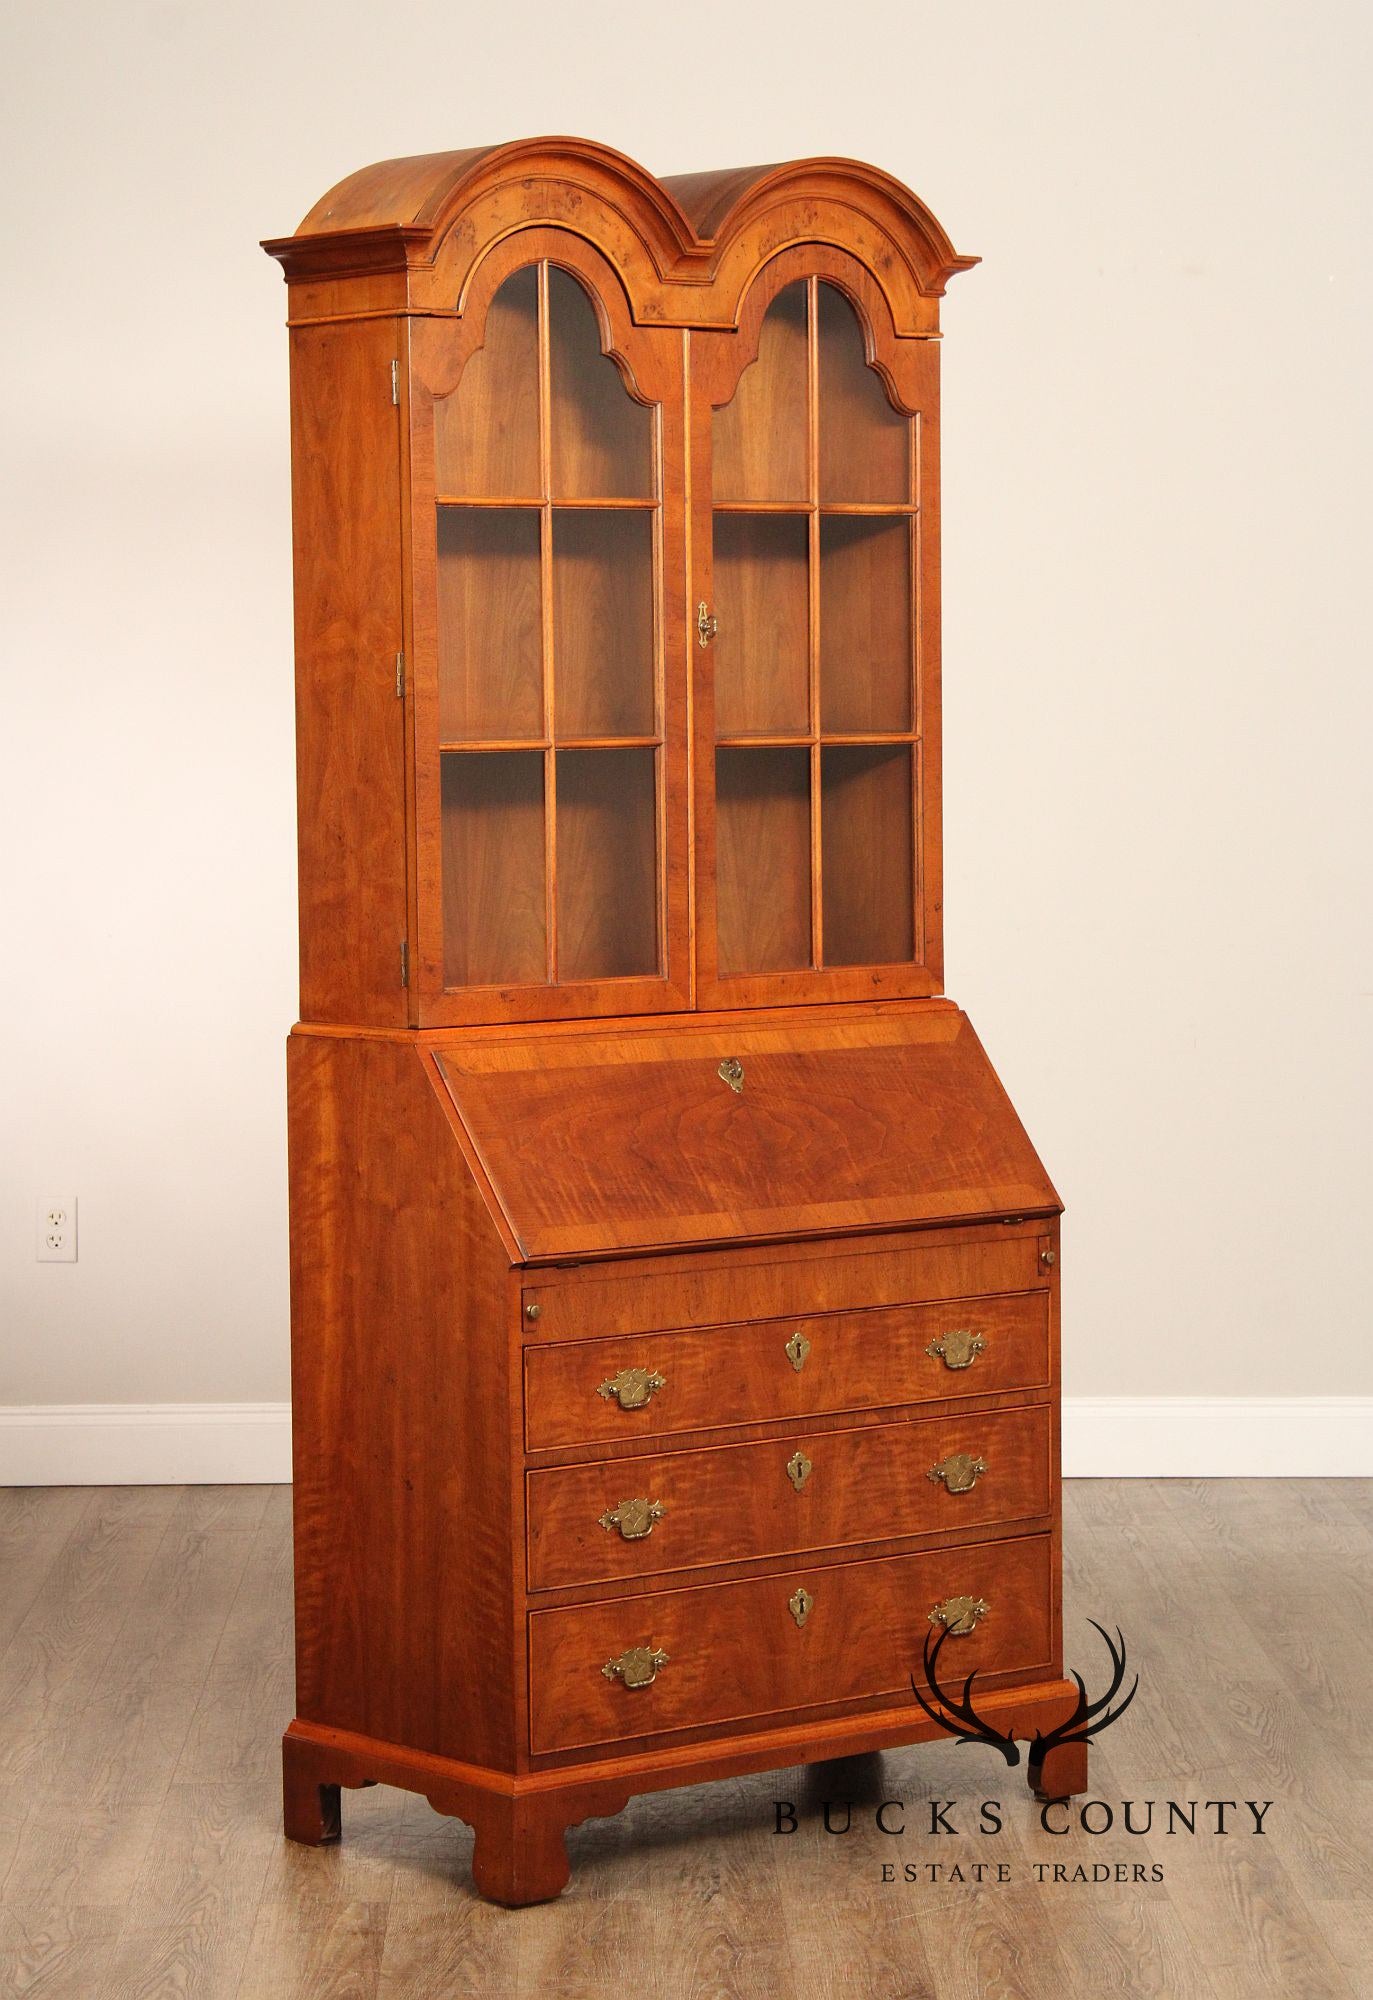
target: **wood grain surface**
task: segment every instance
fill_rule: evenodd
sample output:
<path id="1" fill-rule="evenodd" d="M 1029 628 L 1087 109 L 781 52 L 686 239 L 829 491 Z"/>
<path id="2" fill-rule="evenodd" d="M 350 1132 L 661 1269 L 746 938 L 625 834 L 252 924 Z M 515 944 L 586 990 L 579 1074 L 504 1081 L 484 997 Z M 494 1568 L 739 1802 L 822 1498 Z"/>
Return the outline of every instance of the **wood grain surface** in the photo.
<path id="1" fill-rule="evenodd" d="M 1363 1481 L 1136 1481 L 1066 1484 L 1068 1659 L 1090 1676 L 1098 1658 L 1088 1616 L 1121 1623 L 1145 1681 L 1133 1709 L 1094 1751 L 1093 1797 L 1273 1797 L 1264 1839 L 1046 1835 L 1022 1783 L 987 1752 L 942 1743 L 635 1797 L 616 1819 L 591 1819 L 567 1835 L 574 1877 L 560 1902 L 515 1913 L 477 1901 L 470 1885 L 471 1832 L 416 1797 L 382 1788 L 346 1794 L 347 1841 L 308 1849 L 281 1840 L 276 1739 L 291 1680 L 289 1490 L 280 1488 L 0 1490 L 0 1760 L 7 1779 L 0 1815 L 0 1953 L 10 1991 L 54 2000 L 449 2000 L 456 1994 L 615 1996 L 642 1988 L 666 2000 L 846 2000 L 850 1997 L 1057 2000 L 1065 1992 L 1171 2000 L 1346 2000 L 1373 1992 L 1373 1939 L 1362 1859 L 1373 1840 L 1373 1795 L 1358 1777 L 1368 1638 L 1363 1577 L 1373 1559 L 1373 1486 Z M 1002 1799 L 1004 1832 L 993 1842 L 967 1825 L 934 1843 L 919 1831 L 932 1799 Z M 882 1883 L 883 1863 L 985 1862 L 992 1847 L 1013 1871 L 1008 1883 Z M 1035 1883 L 1033 1864 L 1158 1863 L 1164 1881 L 1098 1888 Z M 1181 1635 L 1221 1629 L 1231 1637 L 1219 1667 L 1199 1676 Z M 879 1834 L 871 1815 L 885 1797 L 906 1800 L 906 1837 Z M 849 1834 L 825 1834 L 823 1800 L 856 1802 Z M 774 1836 L 774 1800 L 797 1805 L 798 1832 Z M 1166 1580 L 1170 1623 L 1155 1623 Z"/>
<path id="2" fill-rule="evenodd" d="M 814 1432 L 794 1427 L 766 1441 L 604 1460 L 528 1473 L 528 1577 L 531 1590 L 650 1575 L 797 1551 L 837 1549 L 875 1539 L 914 1536 L 990 1523 L 1015 1524 L 1047 1515 L 1051 1501 L 1050 1410 L 1043 1405 Z M 602 1519 L 636 1496 L 663 1508 L 660 1517 L 629 1539 Z M 931 1475 L 934 1466 L 959 1453 L 986 1465 L 968 1490 L 954 1491 Z M 810 1468 L 797 1488 L 787 1470 L 799 1455 Z"/>
<path id="3" fill-rule="evenodd" d="M 436 1050 L 441 1073 L 525 1255 L 562 1257 L 699 1242 L 1056 1210 L 1058 1198 L 966 1018 L 957 1014 L 881 1017 L 855 1010 L 852 1021 L 765 1029 L 742 1023 L 725 1036 L 628 1034 L 526 1045 L 453 1036 Z M 744 1063 L 743 1089 L 736 1093 L 718 1074 L 722 1059 Z"/>
<path id="4" fill-rule="evenodd" d="M 771 1320 L 748 1326 L 677 1331 L 671 1339 L 617 1336 L 602 1341 L 529 1343 L 525 1350 L 525 1439 L 531 1452 L 564 1445 L 611 1443 L 842 1411 L 1048 1386 L 1048 1291 L 877 1310 Z M 628 1408 L 599 1390 L 627 1367 L 664 1375 L 648 1401 Z M 929 1347 L 954 1330 L 974 1335 L 984 1346 L 956 1369 Z M 806 1343 L 800 1368 L 793 1358 L 795 1342 Z"/>

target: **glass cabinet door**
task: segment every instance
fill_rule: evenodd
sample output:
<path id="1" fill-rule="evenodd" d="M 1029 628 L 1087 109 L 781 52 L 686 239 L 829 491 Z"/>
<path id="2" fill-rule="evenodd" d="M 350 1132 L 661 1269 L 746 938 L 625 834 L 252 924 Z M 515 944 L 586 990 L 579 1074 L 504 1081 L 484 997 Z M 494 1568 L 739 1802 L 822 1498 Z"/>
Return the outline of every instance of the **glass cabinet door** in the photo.
<path id="1" fill-rule="evenodd" d="M 680 479 L 680 410 L 633 395 L 606 344 L 590 281 L 545 255 L 511 270 L 492 295 L 452 384 L 440 380 L 433 401 L 434 670 L 439 802 L 438 856 L 442 991 L 458 1002 L 451 1017 L 471 1019 L 683 1004 L 685 968 L 668 964 L 680 913 L 668 907 L 669 759 L 675 704 L 663 673 L 670 626 L 682 631 L 681 603 L 668 607 L 664 559 L 673 506 L 664 502 L 665 472 Z M 658 334 L 644 334 L 636 386 L 670 363 Z M 592 982 L 621 982 L 602 1004 L 584 990 Z"/>
<path id="2" fill-rule="evenodd" d="M 726 999 L 749 997 L 735 982 L 766 977 L 768 997 L 806 996 L 819 985 L 839 998 L 861 990 L 925 991 L 920 867 L 920 416 L 897 406 L 869 356 L 864 324 L 839 285 L 806 275 L 780 288 L 758 326 L 756 359 L 718 347 L 710 423 L 710 604 L 718 626 L 702 659 L 713 740 L 699 744 L 714 766 L 715 977 Z M 893 975 L 862 987 L 834 975 L 885 966 Z"/>

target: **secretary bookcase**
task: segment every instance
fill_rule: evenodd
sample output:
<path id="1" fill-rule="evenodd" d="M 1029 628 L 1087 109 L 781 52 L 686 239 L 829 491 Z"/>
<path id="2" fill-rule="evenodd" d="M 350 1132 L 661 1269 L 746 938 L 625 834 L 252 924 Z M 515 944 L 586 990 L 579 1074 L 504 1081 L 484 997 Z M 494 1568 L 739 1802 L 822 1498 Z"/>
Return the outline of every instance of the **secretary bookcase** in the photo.
<path id="1" fill-rule="evenodd" d="M 313 1843 L 338 1836 L 341 1786 L 402 1785 L 473 1825 L 478 1890 L 512 1905 L 554 1896 L 567 1880 L 566 1829 L 645 1790 L 921 1740 L 939 1732 L 911 1696 L 927 1633 L 946 1631 L 945 1675 L 977 1673 L 982 1713 L 1030 1740 L 1072 1709 L 1060 1645 L 1057 1198 L 966 1018 L 943 994 L 940 840 L 938 306 L 947 278 L 966 266 L 926 208 L 889 175 L 840 159 L 659 180 L 598 144 L 545 140 L 381 163 L 340 182 L 272 252 L 290 284 L 302 1012 L 289 1044 L 298 1706 L 284 1741 L 287 1833 Z M 1032 1784 L 1057 1797 L 1086 1783 L 1081 1745 L 1031 1755 Z"/>

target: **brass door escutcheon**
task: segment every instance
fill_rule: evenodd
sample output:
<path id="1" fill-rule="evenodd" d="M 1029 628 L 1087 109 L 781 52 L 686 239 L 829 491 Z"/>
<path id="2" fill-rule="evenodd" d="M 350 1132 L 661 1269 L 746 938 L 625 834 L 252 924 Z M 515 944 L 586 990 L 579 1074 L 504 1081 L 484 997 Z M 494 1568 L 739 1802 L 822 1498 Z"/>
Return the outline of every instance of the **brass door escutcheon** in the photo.
<path id="1" fill-rule="evenodd" d="M 784 1350 L 794 1370 L 799 1373 L 803 1368 L 805 1361 L 811 1350 L 811 1341 L 797 1330 L 786 1342 Z"/>
<path id="2" fill-rule="evenodd" d="M 643 1538 L 651 1534 L 654 1523 L 665 1515 L 665 1503 L 643 1497 L 634 1497 L 621 1500 L 615 1509 L 606 1511 L 599 1518 L 599 1524 L 608 1531 L 617 1528 L 625 1541 Z"/>
<path id="3" fill-rule="evenodd" d="M 719 632 L 719 618 L 709 613 L 707 602 L 703 600 L 698 603 L 698 611 L 696 623 L 699 645 L 703 650 Z"/>
<path id="4" fill-rule="evenodd" d="M 966 1368 L 985 1350 L 987 1343 L 983 1335 L 970 1329 L 953 1329 L 934 1339 L 927 1346 L 925 1351 L 930 1357 L 942 1359 L 947 1368 L 954 1370 Z"/>
<path id="5" fill-rule="evenodd" d="M 788 1601 L 788 1608 L 798 1628 L 803 1627 L 814 1605 L 814 1598 L 803 1586 L 799 1586 Z"/>
<path id="6" fill-rule="evenodd" d="M 986 1601 L 978 1597 L 956 1596 L 935 1605 L 929 1613 L 929 1622 L 943 1624 L 951 1637 L 964 1636 L 972 1632 L 981 1618 L 987 1615 L 990 1608 Z"/>
<path id="7" fill-rule="evenodd" d="M 931 1481 L 944 1483 L 949 1493 L 958 1494 L 972 1490 L 979 1476 L 987 1472 L 988 1467 L 984 1459 L 964 1453 L 957 1453 L 947 1457 L 930 1469 L 928 1477 Z"/>
<path id="8" fill-rule="evenodd" d="M 725 1058 L 718 1066 L 717 1075 L 728 1084 L 735 1094 L 742 1094 L 744 1083 L 744 1072 L 742 1062 L 736 1058 Z"/>
<path id="9" fill-rule="evenodd" d="M 800 1491 L 812 1473 L 813 1464 L 799 1449 L 787 1463 L 785 1471 L 795 1491 Z"/>
<path id="10" fill-rule="evenodd" d="M 669 1656 L 663 1651 L 651 1645 L 630 1648 L 620 1656 L 605 1663 L 601 1670 L 604 1677 L 610 1680 L 620 1679 L 626 1688 L 638 1688 L 649 1685 L 655 1680 L 657 1672 L 668 1663 Z"/>
<path id="11" fill-rule="evenodd" d="M 623 1410 L 638 1409 L 647 1404 L 655 1392 L 666 1385 L 666 1378 L 655 1370 L 647 1370 L 637 1367 L 629 1367 L 622 1370 L 599 1385 L 597 1394 L 605 1400 L 616 1399 Z"/>

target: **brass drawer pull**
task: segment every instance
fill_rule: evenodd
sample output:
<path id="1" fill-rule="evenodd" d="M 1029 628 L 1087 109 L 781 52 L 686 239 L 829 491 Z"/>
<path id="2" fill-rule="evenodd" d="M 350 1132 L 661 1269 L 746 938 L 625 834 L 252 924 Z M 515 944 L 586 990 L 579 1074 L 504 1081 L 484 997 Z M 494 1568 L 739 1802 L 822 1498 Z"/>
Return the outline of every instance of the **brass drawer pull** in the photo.
<path id="1" fill-rule="evenodd" d="M 658 1371 L 628 1366 L 600 1384 L 596 1393 L 605 1400 L 616 1399 L 623 1410 L 637 1409 L 646 1405 L 655 1392 L 666 1386 L 666 1378 Z"/>
<path id="2" fill-rule="evenodd" d="M 736 1058 L 726 1058 L 718 1064 L 717 1075 L 727 1083 L 735 1094 L 742 1094 L 744 1086 L 744 1069 L 741 1061 Z"/>
<path id="3" fill-rule="evenodd" d="M 987 1341 L 983 1335 L 968 1329 L 953 1329 L 934 1339 L 927 1346 L 925 1351 L 930 1357 L 942 1359 L 947 1369 L 956 1370 L 966 1368 L 986 1349 Z"/>
<path id="4" fill-rule="evenodd" d="M 788 1477 L 795 1491 L 799 1493 L 813 1471 L 813 1464 L 799 1449 L 788 1462 L 785 1468 Z"/>
<path id="5" fill-rule="evenodd" d="M 799 1374 L 811 1350 L 811 1341 L 797 1330 L 785 1344 L 784 1350 L 794 1370 Z"/>
<path id="6" fill-rule="evenodd" d="M 599 1518 L 599 1524 L 607 1531 L 617 1528 L 625 1541 L 643 1538 L 651 1534 L 654 1523 L 662 1517 L 666 1510 L 663 1502 L 642 1497 L 621 1499 L 616 1509 L 606 1511 Z"/>
<path id="7" fill-rule="evenodd" d="M 972 1490 L 979 1476 L 989 1471 L 985 1459 L 964 1453 L 957 1453 L 947 1457 L 930 1469 L 927 1476 L 931 1481 L 944 1483 L 949 1494 L 959 1494 Z"/>
<path id="8" fill-rule="evenodd" d="M 669 1656 L 661 1649 L 649 1645 L 629 1649 L 620 1656 L 605 1663 L 601 1670 L 604 1677 L 610 1680 L 620 1679 L 626 1688 L 639 1688 L 649 1685 L 655 1680 L 657 1672 L 668 1663 Z"/>
<path id="9" fill-rule="evenodd" d="M 803 1586 L 799 1586 L 788 1601 L 788 1608 L 798 1628 L 803 1627 L 814 1605 L 814 1598 Z"/>
<path id="10" fill-rule="evenodd" d="M 964 1636 L 972 1632 L 981 1618 L 989 1613 L 990 1606 L 981 1597 L 955 1596 L 935 1605 L 929 1613 L 929 1623 L 944 1625 L 951 1637 Z"/>

